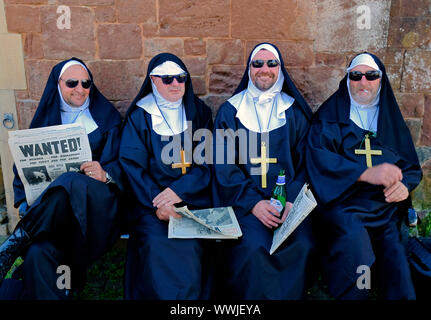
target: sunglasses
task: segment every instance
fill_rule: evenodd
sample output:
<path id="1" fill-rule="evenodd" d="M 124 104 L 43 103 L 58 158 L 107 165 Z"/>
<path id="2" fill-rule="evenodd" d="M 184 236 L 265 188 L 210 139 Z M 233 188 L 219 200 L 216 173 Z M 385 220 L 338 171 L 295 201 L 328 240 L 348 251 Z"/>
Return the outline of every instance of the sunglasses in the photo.
<path id="1" fill-rule="evenodd" d="M 79 81 L 80 80 L 72 79 L 68 79 L 66 80 L 60 79 L 63 80 L 68 88 L 74 88 L 78 85 Z M 88 89 L 91 87 L 92 81 L 89 79 L 85 80 L 81 80 L 81 85 L 84 89 Z"/>
<path id="2" fill-rule="evenodd" d="M 365 73 L 365 74 L 358 71 L 353 71 L 349 72 L 349 79 L 353 81 L 360 81 L 364 75 L 368 81 L 373 81 L 379 79 L 381 75 L 380 71 L 375 70 L 371 70 L 366 72 Z"/>
<path id="3" fill-rule="evenodd" d="M 278 66 L 280 63 L 279 61 L 275 59 L 265 60 L 257 59 L 259 60 L 252 60 L 251 65 L 255 68 L 262 68 L 266 61 L 266 63 L 269 68 L 273 68 Z"/>
<path id="4" fill-rule="evenodd" d="M 168 85 L 172 83 L 174 79 L 176 79 L 178 83 L 185 83 L 185 82 L 187 79 L 187 74 L 181 74 L 179 75 L 173 75 L 175 76 L 169 75 L 165 75 L 159 76 L 161 75 L 155 75 L 155 77 L 158 77 L 162 79 L 163 84 Z"/>

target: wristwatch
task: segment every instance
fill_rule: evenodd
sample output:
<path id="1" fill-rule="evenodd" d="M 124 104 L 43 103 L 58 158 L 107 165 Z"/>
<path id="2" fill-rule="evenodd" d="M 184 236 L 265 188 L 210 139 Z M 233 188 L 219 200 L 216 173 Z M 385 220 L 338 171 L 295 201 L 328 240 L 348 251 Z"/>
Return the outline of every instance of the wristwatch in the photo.
<path id="1" fill-rule="evenodd" d="M 105 184 L 108 184 L 112 182 L 113 180 L 111 176 L 110 176 L 108 172 L 106 172 L 105 177 L 106 177 L 106 181 Z"/>

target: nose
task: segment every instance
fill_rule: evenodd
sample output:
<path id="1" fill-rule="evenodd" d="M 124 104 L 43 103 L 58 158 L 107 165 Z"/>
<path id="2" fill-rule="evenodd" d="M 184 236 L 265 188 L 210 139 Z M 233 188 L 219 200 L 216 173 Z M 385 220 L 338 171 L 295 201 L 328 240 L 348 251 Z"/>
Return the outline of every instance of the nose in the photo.
<path id="1" fill-rule="evenodd" d="M 262 67 L 261 66 L 261 71 L 265 72 L 269 72 L 270 70 L 270 68 L 268 66 L 266 61 Z"/>
<path id="2" fill-rule="evenodd" d="M 79 92 L 79 93 L 83 93 L 85 90 L 82 86 L 80 82 L 75 88 L 75 90 Z"/>
<path id="3" fill-rule="evenodd" d="M 173 77 L 173 83 L 172 81 L 171 85 L 176 86 L 180 86 L 180 84 L 175 77 L 174 79 Z"/>
<path id="4" fill-rule="evenodd" d="M 368 84 L 370 81 L 366 79 L 366 78 L 365 74 L 364 74 L 361 79 L 360 82 L 362 84 Z"/>

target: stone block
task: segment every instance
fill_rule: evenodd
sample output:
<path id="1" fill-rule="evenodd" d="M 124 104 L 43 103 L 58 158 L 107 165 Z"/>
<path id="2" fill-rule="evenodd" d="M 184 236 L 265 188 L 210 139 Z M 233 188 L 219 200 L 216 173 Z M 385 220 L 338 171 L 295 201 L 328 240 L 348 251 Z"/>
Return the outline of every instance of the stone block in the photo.
<path id="1" fill-rule="evenodd" d="M 191 38 L 192 39 L 185 39 L 184 42 L 184 54 L 187 55 L 197 56 L 206 54 L 206 43 L 204 40 Z"/>
<path id="2" fill-rule="evenodd" d="M 97 23 L 111 23 L 116 21 L 116 13 L 114 7 L 104 6 L 100 6 L 102 7 L 96 7 L 94 8 L 95 18 Z"/>
<path id="3" fill-rule="evenodd" d="M 429 0 L 403 0 L 402 5 L 400 9 L 400 15 L 406 17 L 414 17 L 431 16 L 431 4 Z"/>
<path id="4" fill-rule="evenodd" d="M 99 55 L 101 59 L 137 59 L 141 57 L 142 51 L 142 45 L 141 28 L 136 24 L 100 24 L 97 29 L 97 40 L 99 48 Z"/>
<path id="5" fill-rule="evenodd" d="M 49 0 L 48 3 L 48 4 L 52 5 L 53 4 L 61 5 L 72 6 L 80 6 L 81 4 L 81 0 Z"/>
<path id="6" fill-rule="evenodd" d="M 313 110 L 314 111 L 331 95 L 338 89 L 339 83 L 345 74 L 344 68 L 339 68 L 323 66 L 318 67 L 302 68 L 289 68 L 288 71 L 292 80 L 303 95 L 305 99 Z"/>
<path id="7" fill-rule="evenodd" d="M 184 53 L 184 44 L 182 39 L 178 39 L 172 38 L 174 39 L 144 39 L 144 53 L 145 57 L 151 58 L 160 53 L 167 52 L 171 53 L 180 57 L 182 57 Z"/>
<path id="8" fill-rule="evenodd" d="M 135 23 L 156 24 L 157 22 L 156 0 L 118 0 L 116 4 L 116 8 L 118 17 L 118 22 L 123 23 Z"/>
<path id="9" fill-rule="evenodd" d="M 95 19 L 93 10 L 86 7 L 70 7 L 71 18 L 70 29 L 59 29 L 57 26 L 57 20 L 61 15 L 56 13 L 57 6 L 46 6 L 41 8 L 42 34 L 44 56 L 48 59 L 63 59 L 75 56 L 83 60 L 94 59 L 96 50 L 95 45 L 95 33 L 94 26 Z"/>
<path id="10" fill-rule="evenodd" d="M 204 76 L 206 73 L 206 62 L 205 58 L 195 57 L 184 57 L 186 58 L 182 58 L 182 60 L 186 66 L 189 72 L 192 76 Z"/>
<path id="11" fill-rule="evenodd" d="M 122 118 L 124 119 L 126 113 L 132 102 L 134 97 L 130 100 L 114 101 L 112 101 L 113 104 L 120 113 Z M 137 94 L 139 92 L 136 92 L 136 96 Z"/>
<path id="12" fill-rule="evenodd" d="M 17 101 L 17 112 L 19 127 L 21 129 L 28 129 L 30 125 L 32 119 L 35 113 L 38 106 L 38 101 L 30 100 L 26 100 L 22 101 Z"/>
<path id="13" fill-rule="evenodd" d="M 317 2 L 316 14 L 313 25 L 313 32 L 312 39 L 315 39 L 314 50 L 318 52 L 360 52 L 364 50 L 374 50 L 387 47 L 387 41 L 390 16 L 391 0 L 373 1 L 358 1 L 327 0 Z M 368 29 L 362 22 L 363 13 L 357 11 L 359 5 L 367 5 L 370 10 L 370 28 Z"/>
<path id="14" fill-rule="evenodd" d="M 411 136 L 414 144 L 416 145 L 419 143 L 420 139 L 422 122 L 421 119 L 417 119 L 407 118 L 409 119 L 405 119 L 406 124 L 410 131 Z"/>
<path id="15" fill-rule="evenodd" d="M 218 94 L 231 95 L 239 84 L 244 72 L 244 66 L 234 66 L 218 65 L 214 65 L 210 71 L 209 88 L 209 92 L 214 94 Z"/>
<path id="16" fill-rule="evenodd" d="M 16 4 L 23 4 L 32 5 L 43 4 L 47 4 L 48 0 L 4 0 L 5 6 Z"/>
<path id="17" fill-rule="evenodd" d="M 40 32 L 41 32 L 40 11 L 39 7 L 35 7 L 26 5 L 15 5 L 11 6 L 6 6 L 5 9 L 6 18 L 8 31 L 11 33 Z"/>
<path id="18" fill-rule="evenodd" d="M 423 176 L 422 180 L 417 188 L 413 191 L 412 195 L 412 199 L 414 207 L 418 209 L 428 209 L 431 204 L 431 160 L 428 160 L 424 162 L 422 166 Z"/>
<path id="19" fill-rule="evenodd" d="M 195 94 L 201 96 L 206 94 L 207 93 L 206 86 L 206 82 L 205 77 L 191 77 L 192 82 L 193 90 Z"/>
<path id="20" fill-rule="evenodd" d="M 395 17 L 400 17 L 401 15 L 401 11 L 402 3 L 401 5 L 402 0 L 392 0 L 391 2 L 391 6 L 390 15 L 391 19 Z"/>
<path id="21" fill-rule="evenodd" d="M 422 118 L 424 114 L 424 94 L 396 93 L 395 95 L 401 111 L 403 115 L 403 117 L 408 118 Z"/>
<path id="22" fill-rule="evenodd" d="M 429 95 L 425 95 L 424 108 L 424 112 L 422 128 L 421 139 L 420 144 L 423 146 L 431 146 L 431 95 L 427 94 Z"/>
<path id="23" fill-rule="evenodd" d="M 115 0 L 80 0 L 80 4 L 83 6 L 111 6 L 115 4 Z"/>
<path id="24" fill-rule="evenodd" d="M 389 47 L 406 48 L 414 48 L 418 47 L 420 48 L 431 49 L 431 17 L 401 17 L 399 18 L 395 18 L 391 20 L 391 27 L 389 31 L 388 44 Z"/>
<path id="25" fill-rule="evenodd" d="M 44 90 L 50 73 L 52 68 L 60 61 L 46 60 L 25 60 L 25 66 L 28 88 L 30 99 L 35 100 L 40 100 L 41 97 Z"/>
<path id="26" fill-rule="evenodd" d="M 108 61 L 101 60 L 97 61 L 92 61 L 87 64 L 93 75 L 95 83 L 99 89 L 108 100 L 113 101 L 133 100 L 137 94 L 143 82 L 143 62 L 139 60 L 117 61 Z"/>
<path id="27" fill-rule="evenodd" d="M 416 147 L 416 150 L 421 166 L 427 161 L 431 159 L 431 147 L 425 146 L 419 146 L 421 147 Z"/>
<path id="28" fill-rule="evenodd" d="M 310 10 L 310 2 L 302 3 L 298 0 L 287 1 L 281 0 L 262 0 L 256 5 L 248 0 L 237 0 L 232 2 L 231 34 L 233 38 L 244 39 L 310 39 L 310 25 L 312 20 L 313 10 Z"/>
<path id="29" fill-rule="evenodd" d="M 431 51 L 419 50 L 413 50 L 411 51 L 407 51 L 405 55 L 405 60 L 403 73 L 403 77 L 401 85 L 401 92 L 422 92 L 426 93 L 431 91 Z"/>
<path id="30" fill-rule="evenodd" d="M 386 65 L 387 64 L 395 64 L 399 65 L 403 63 L 405 49 L 387 47 L 386 49 L 381 51 L 382 52 L 375 52 L 375 55 L 379 57 L 382 62 Z"/>
<path id="31" fill-rule="evenodd" d="M 311 66 L 314 60 L 313 43 L 309 41 L 282 41 L 276 40 L 271 42 L 276 45 L 281 53 L 284 63 L 287 66 L 304 67 Z M 251 52 L 256 45 L 262 42 L 265 42 L 265 40 L 258 41 L 247 41 L 246 52 L 246 60 Z"/>
<path id="32" fill-rule="evenodd" d="M 208 39 L 207 42 L 207 58 L 208 64 L 218 64 L 233 65 L 237 64 L 244 65 L 244 42 L 238 39 L 234 40 Z"/>
<path id="33" fill-rule="evenodd" d="M 387 75 L 389 79 L 391 86 L 394 91 L 400 91 L 401 87 L 402 66 L 403 65 L 392 65 L 388 64 L 386 65 L 385 66 Z"/>
<path id="34" fill-rule="evenodd" d="M 143 31 L 143 35 L 146 37 L 153 37 L 157 35 L 158 31 L 156 0 L 120 0 L 116 2 L 116 8 L 117 12 L 118 22 L 123 23 L 136 23 L 141 24 Z"/>
<path id="35" fill-rule="evenodd" d="M 316 66 L 326 66 L 345 67 L 347 64 L 346 57 L 344 54 L 330 53 L 321 52 L 317 52 L 315 55 L 315 62 Z"/>
<path id="36" fill-rule="evenodd" d="M 209 95 L 203 98 L 202 98 L 207 105 L 209 106 L 212 111 L 212 115 L 213 119 L 215 119 L 217 112 L 220 106 L 230 98 L 230 95 Z"/>
<path id="37" fill-rule="evenodd" d="M 43 51 L 42 42 L 42 38 L 40 34 L 36 33 L 28 33 L 23 36 L 24 43 L 23 47 L 24 53 L 24 58 L 27 59 L 43 59 L 44 56 Z"/>
<path id="38" fill-rule="evenodd" d="M 15 90 L 15 99 L 18 100 L 24 100 L 29 99 L 29 95 L 28 90 Z"/>
<path id="39" fill-rule="evenodd" d="M 160 35 L 168 37 L 229 37 L 229 14 L 230 0 L 180 0 L 176 1 L 166 0 L 159 0 L 159 7 Z"/>

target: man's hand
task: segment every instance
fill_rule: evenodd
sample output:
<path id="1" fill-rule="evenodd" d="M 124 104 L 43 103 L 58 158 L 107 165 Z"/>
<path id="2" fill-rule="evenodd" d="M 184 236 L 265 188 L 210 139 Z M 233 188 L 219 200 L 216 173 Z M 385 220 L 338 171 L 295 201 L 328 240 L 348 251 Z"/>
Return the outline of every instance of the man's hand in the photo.
<path id="1" fill-rule="evenodd" d="M 406 186 L 400 181 L 397 182 L 391 186 L 387 187 L 383 190 L 385 197 L 386 202 L 390 203 L 393 202 L 399 202 L 405 200 L 409 196 L 409 192 Z"/>
<path id="2" fill-rule="evenodd" d="M 167 205 L 171 205 L 182 202 L 182 199 L 178 197 L 178 196 L 173 190 L 168 187 L 167 188 L 158 194 L 153 200 L 153 206 L 159 208 L 160 208 Z"/>
<path id="3" fill-rule="evenodd" d="M 286 219 L 289 213 L 293 206 L 293 203 L 289 202 L 286 202 L 286 205 L 284 210 L 283 213 L 281 221 L 283 223 Z"/>
<path id="4" fill-rule="evenodd" d="M 174 211 L 174 206 L 172 205 L 166 205 L 156 210 L 156 214 L 159 220 L 165 221 L 169 221 L 169 217 L 172 216 L 175 218 L 179 218 L 183 217 Z"/>
<path id="5" fill-rule="evenodd" d="M 271 229 L 273 227 L 278 227 L 279 224 L 283 222 L 281 220 L 279 217 L 280 215 L 275 207 L 271 205 L 269 200 L 261 200 L 255 205 L 251 211 L 253 215 L 254 215 L 267 227 Z"/>
<path id="6" fill-rule="evenodd" d="M 80 170 L 82 171 L 88 176 L 104 183 L 106 182 L 106 173 L 103 169 L 98 161 L 87 161 L 89 162 L 85 162 L 81 165 Z"/>
<path id="7" fill-rule="evenodd" d="M 358 181 L 366 182 L 375 185 L 382 185 L 386 187 L 389 187 L 402 180 L 402 170 L 395 165 L 387 163 L 384 163 L 379 165 L 371 167 L 366 169 L 359 178 Z"/>

